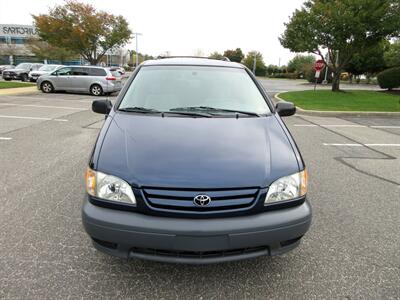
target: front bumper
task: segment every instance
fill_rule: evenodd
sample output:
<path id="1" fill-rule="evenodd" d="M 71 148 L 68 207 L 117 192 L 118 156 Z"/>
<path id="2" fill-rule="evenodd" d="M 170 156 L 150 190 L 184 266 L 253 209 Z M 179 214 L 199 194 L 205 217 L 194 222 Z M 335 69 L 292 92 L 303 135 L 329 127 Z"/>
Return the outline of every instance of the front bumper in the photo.
<path id="1" fill-rule="evenodd" d="M 253 215 L 227 218 L 201 219 L 174 218 L 151 216 L 133 212 L 116 210 L 97 206 L 92 204 L 86 198 L 82 211 L 83 226 L 92 239 L 95 247 L 101 251 L 116 256 L 126 258 L 134 257 L 144 259 L 167 262 L 197 264 L 212 263 L 244 259 L 264 255 L 275 255 L 284 253 L 299 245 L 301 237 L 306 233 L 310 226 L 312 217 L 311 208 L 307 201 L 300 205 L 295 207 L 261 213 Z"/>
<path id="2" fill-rule="evenodd" d="M 20 80 L 21 78 L 22 77 L 18 74 L 6 74 L 8 73 L 4 74 L 4 72 L 2 75 L 3 79 Z"/>

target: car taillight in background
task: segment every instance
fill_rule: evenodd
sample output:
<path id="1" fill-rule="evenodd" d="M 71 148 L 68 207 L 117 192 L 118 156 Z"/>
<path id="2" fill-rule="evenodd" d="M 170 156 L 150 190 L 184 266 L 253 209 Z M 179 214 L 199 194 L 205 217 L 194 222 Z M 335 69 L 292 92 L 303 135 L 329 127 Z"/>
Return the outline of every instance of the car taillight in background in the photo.
<path id="1" fill-rule="evenodd" d="M 118 79 L 114 76 L 108 76 L 107 75 L 106 80 L 109 80 L 114 81 Z"/>

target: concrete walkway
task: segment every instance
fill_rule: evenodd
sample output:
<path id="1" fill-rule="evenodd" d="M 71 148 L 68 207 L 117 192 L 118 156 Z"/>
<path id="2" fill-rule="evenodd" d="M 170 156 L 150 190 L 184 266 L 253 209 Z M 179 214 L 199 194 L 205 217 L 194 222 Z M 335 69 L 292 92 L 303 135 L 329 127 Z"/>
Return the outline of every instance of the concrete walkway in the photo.
<path id="1" fill-rule="evenodd" d="M 0 89 L 0 96 L 3 95 L 10 95 L 25 94 L 38 93 L 39 91 L 36 86 L 28 86 L 30 87 L 26 87 L 12 88 Z"/>

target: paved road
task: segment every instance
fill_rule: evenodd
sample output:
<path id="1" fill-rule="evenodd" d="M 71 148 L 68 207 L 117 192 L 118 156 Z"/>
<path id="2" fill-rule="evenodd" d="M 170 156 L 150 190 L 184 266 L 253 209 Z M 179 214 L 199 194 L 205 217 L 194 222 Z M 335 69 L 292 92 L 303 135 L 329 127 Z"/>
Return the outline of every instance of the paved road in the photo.
<path id="1" fill-rule="evenodd" d="M 351 118 L 347 119 L 306 117 L 298 116 L 285 119 L 303 154 L 311 175 L 309 197 L 314 209 L 314 224 L 298 249 L 279 257 L 264 257 L 246 261 L 206 266 L 171 265 L 135 260 L 127 261 L 102 254 L 94 250 L 81 225 L 80 209 L 84 192 L 83 175 L 89 154 L 102 122 L 102 117 L 89 111 L 91 101 L 96 98 L 85 95 L 59 94 L 47 95 L 40 94 L 0 97 L 0 273 L 0 298 L 41 299 L 89 298 L 208 299 L 224 298 L 233 299 L 269 298 L 274 299 L 379 299 L 400 298 L 400 195 L 400 147 L 393 144 L 400 144 L 400 120 Z"/>

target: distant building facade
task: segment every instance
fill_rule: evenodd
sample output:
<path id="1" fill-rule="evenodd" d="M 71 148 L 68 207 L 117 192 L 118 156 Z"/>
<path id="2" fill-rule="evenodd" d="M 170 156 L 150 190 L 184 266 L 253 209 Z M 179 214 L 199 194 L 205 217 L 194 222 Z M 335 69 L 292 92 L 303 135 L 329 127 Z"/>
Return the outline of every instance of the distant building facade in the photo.
<path id="1" fill-rule="evenodd" d="M 13 64 L 18 63 L 19 60 L 26 60 L 30 61 L 33 57 L 33 54 L 29 50 L 27 43 L 29 39 L 38 37 L 36 29 L 34 26 L 27 25 L 9 24 L 0 24 L 0 64 Z"/>
<path id="2" fill-rule="evenodd" d="M 58 63 L 62 62 L 47 60 L 43 61 L 36 57 L 30 50 L 28 46 L 29 40 L 32 39 L 39 38 L 36 28 L 32 25 L 10 24 L 0 24 L 0 65 L 5 64 L 13 64 L 15 65 L 22 62 L 33 62 Z M 113 50 L 109 50 L 102 60 L 102 64 L 109 65 L 125 65 L 129 60 L 129 55 L 127 51 L 121 48 Z M 71 60 L 63 63 L 67 65 L 87 64 L 87 62 L 82 58 L 75 60 Z"/>

